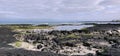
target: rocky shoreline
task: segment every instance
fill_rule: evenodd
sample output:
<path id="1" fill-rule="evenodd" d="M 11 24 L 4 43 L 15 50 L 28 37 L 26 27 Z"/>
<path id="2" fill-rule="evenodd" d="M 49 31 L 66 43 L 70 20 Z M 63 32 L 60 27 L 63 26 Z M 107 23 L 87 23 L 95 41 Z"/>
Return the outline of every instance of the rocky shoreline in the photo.
<path id="1" fill-rule="evenodd" d="M 16 43 L 13 43 L 10 45 L 17 49 L 21 48 L 23 49 L 32 51 L 37 52 L 53 53 L 58 54 L 69 56 L 76 56 L 74 55 L 81 56 L 79 55 L 84 56 L 119 56 L 120 50 L 120 24 L 98 24 L 93 27 L 89 27 L 81 30 L 76 30 L 68 31 L 64 30 L 58 31 L 59 30 L 47 31 L 48 32 L 44 31 L 24 31 L 24 33 L 14 34 L 14 38 L 17 39 L 15 40 L 20 42 L 16 44 L 19 46 L 15 46 Z M 50 56 L 48 55 L 41 55 L 44 56 Z M 26 44 L 26 46 L 23 46 L 23 44 Z M 20 56 L 22 56 L 21 54 Z M 34 56 L 36 56 L 35 54 Z M 51 56 L 53 56 L 52 54 Z"/>

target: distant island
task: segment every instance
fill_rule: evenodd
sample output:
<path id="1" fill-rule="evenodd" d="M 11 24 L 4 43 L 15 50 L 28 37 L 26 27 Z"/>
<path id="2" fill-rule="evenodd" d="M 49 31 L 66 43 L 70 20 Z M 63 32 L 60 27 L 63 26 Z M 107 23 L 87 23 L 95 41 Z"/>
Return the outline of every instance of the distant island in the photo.
<path id="1" fill-rule="evenodd" d="M 112 20 L 112 22 L 120 22 L 120 20 Z"/>

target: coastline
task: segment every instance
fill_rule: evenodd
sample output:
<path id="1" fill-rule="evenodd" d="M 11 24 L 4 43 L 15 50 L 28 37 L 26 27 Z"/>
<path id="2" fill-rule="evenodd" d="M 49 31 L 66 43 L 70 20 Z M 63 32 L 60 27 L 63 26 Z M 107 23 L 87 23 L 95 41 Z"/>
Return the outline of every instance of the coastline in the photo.
<path id="1" fill-rule="evenodd" d="M 87 55 L 85 56 L 91 55 L 95 56 L 100 55 L 110 55 L 111 52 L 108 51 L 111 49 L 113 49 L 111 50 L 117 53 L 115 54 L 114 53 L 111 55 L 115 55 L 118 54 L 119 53 L 115 50 L 120 48 L 118 48 L 119 46 L 119 38 L 120 34 L 119 36 L 120 30 L 120 24 L 97 24 L 93 27 L 90 27 L 83 29 L 80 30 L 76 29 L 70 31 L 62 30 L 54 30 L 47 32 L 42 31 L 40 32 L 31 32 L 28 30 L 29 31 L 24 31 L 24 33 L 22 33 L 18 31 L 17 32 L 19 33 L 12 34 L 15 36 L 11 38 L 12 40 L 12 38 L 16 39 L 15 41 L 6 43 L 2 43 L 6 45 L 11 44 L 15 44 L 13 45 L 9 45 L 13 48 L 18 49 L 16 48 L 21 48 L 25 50 L 26 50 L 28 49 L 24 46 L 20 46 L 23 44 L 27 43 L 33 46 L 33 47 L 32 49 L 29 45 L 28 47 L 30 47 L 29 51 L 32 50 L 30 51 L 38 52 L 38 51 L 41 52 L 50 52 L 58 54 L 69 55 Z M 4 28 L 5 30 L 5 34 L 3 35 L 9 34 L 11 33 L 7 33 L 6 28 Z M 11 47 L 5 47 L 6 49 Z M 10 53 L 14 55 L 14 53 L 8 52 Z M 22 41 L 20 42 L 18 44 L 18 41 Z M 3 32 L 0 31 L 2 34 Z M 107 52 L 103 51 L 106 50 Z M 0 29 L 0 30 L 3 30 L 1 29 Z M 13 32 L 12 30 L 11 32 Z M 2 38 L 1 36 L 0 38 Z M 0 27 L 1 28 L 3 27 Z M 15 46 L 16 45 L 18 46 Z"/>

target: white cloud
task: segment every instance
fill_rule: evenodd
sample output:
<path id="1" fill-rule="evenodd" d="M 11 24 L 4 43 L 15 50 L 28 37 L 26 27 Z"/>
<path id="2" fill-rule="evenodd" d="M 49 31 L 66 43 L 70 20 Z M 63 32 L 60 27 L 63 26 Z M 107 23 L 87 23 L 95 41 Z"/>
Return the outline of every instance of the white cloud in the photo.
<path id="1" fill-rule="evenodd" d="M 119 18 L 118 14 L 119 15 L 120 14 L 119 10 L 120 12 L 120 0 L 0 0 L 0 15 L 3 15 L 1 16 L 0 17 L 1 18 L 20 18 L 24 19 L 35 18 L 41 19 L 45 18 L 54 19 L 62 19 L 60 20 L 68 18 L 72 20 L 73 18 L 77 18 L 77 20 L 84 20 L 86 19 L 82 19 L 85 18 L 87 19 L 92 18 L 104 19 L 109 18 L 109 15 L 112 15 L 116 17 L 114 18 L 115 17 L 111 17 L 114 19 L 117 18 L 117 17 Z M 105 15 L 103 17 L 98 15 L 103 15 L 101 14 Z M 89 16 L 87 15 L 92 14 L 94 15 Z M 97 15 L 95 14 L 98 13 Z"/>
<path id="2" fill-rule="evenodd" d="M 105 1 L 101 2 L 101 5 L 105 5 L 106 7 L 106 5 L 111 6 L 109 5 L 114 6 L 120 5 L 120 0 L 103 0 Z"/>

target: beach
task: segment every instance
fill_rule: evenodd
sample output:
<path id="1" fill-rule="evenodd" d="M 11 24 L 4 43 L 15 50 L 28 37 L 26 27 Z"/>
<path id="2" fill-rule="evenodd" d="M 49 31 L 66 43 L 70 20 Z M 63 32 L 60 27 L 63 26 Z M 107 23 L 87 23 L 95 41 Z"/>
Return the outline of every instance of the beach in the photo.
<path id="1" fill-rule="evenodd" d="M 20 55 L 22 56 L 22 54 L 20 53 L 22 51 L 25 51 L 24 55 L 29 56 L 31 51 L 33 54 L 31 55 L 34 56 L 41 55 L 41 54 L 45 56 L 51 55 L 54 56 L 58 55 L 62 56 L 67 55 L 65 56 L 82 55 L 86 56 L 93 55 L 91 56 L 106 55 L 119 55 L 119 47 L 120 41 L 119 43 L 120 31 L 120 24 L 95 24 L 94 26 L 90 26 L 79 28 L 80 26 L 66 30 L 64 29 L 66 28 L 61 29 L 61 26 L 59 26 L 60 28 L 53 30 L 54 29 L 52 26 L 52 30 L 45 28 L 48 30 L 40 29 L 27 29 L 21 28 L 16 30 L 16 28 L 14 29 L 7 26 L 1 26 L 0 29 L 1 34 L 0 39 L 1 37 L 0 44 L 0 49 L 5 51 L 0 51 L 0 53 L 4 53 L 1 55 L 7 55 L 6 53 L 7 51 L 8 55 Z M 65 27 L 68 28 L 72 27 L 73 26 L 67 27 L 69 26 Z M 46 53 L 46 55 L 42 54 L 43 53 L 41 52 Z M 39 53 L 37 54 L 33 55 L 35 54 L 34 53 Z M 36 28 L 35 25 L 34 28 Z M 17 50 L 18 50 L 18 52 L 16 52 Z M 115 53 L 115 54 L 113 53 L 114 51 Z M 21 51 L 19 52 L 20 49 Z M 48 31 L 49 30 L 51 31 Z M 110 50 L 112 51 L 109 51 Z"/>

